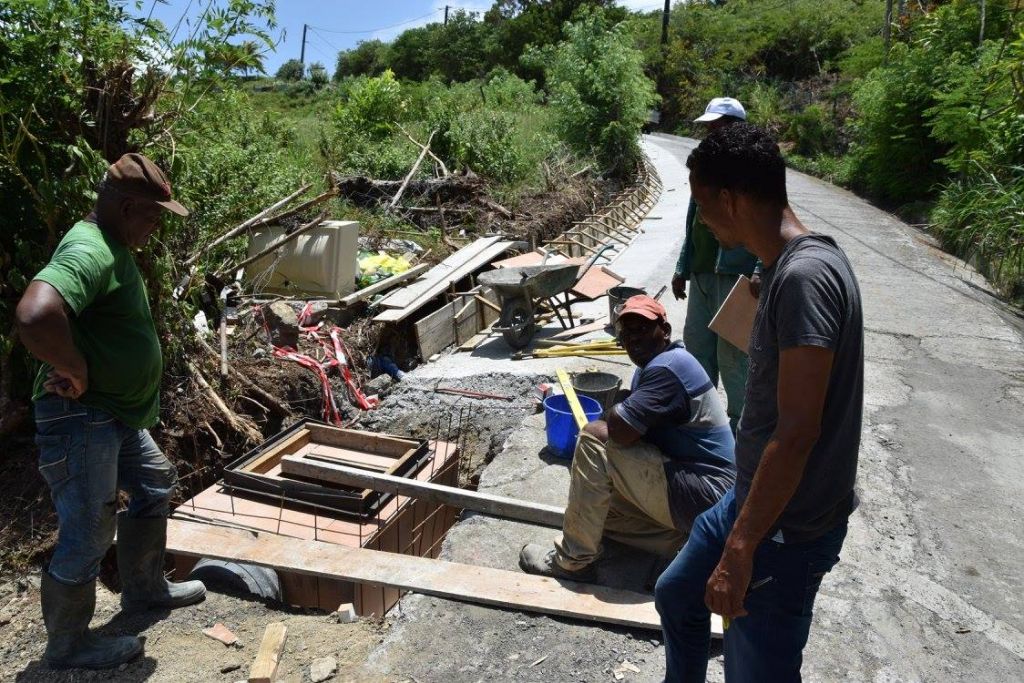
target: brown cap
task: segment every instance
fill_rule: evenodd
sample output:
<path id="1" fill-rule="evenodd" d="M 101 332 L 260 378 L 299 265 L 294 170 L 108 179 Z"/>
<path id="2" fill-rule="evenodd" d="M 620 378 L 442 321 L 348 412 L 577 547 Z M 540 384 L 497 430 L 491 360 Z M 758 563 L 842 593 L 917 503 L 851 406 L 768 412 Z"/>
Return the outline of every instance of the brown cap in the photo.
<path id="1" fill-rule="evenodd" d="M 667 322 L 667 312 L 664 306 L 648 295 L 635 295 L 625 301 L 618 313 L 619 318 L 628 314 L 636 314 L 650 320 L 659 320 L 663 322 Z"/>
<path id="2" fill-rule="evenodd" d="M 167 177 L 153 161 L 138 153 L 129 153 L 124 155 L 107 169 L 105 180 L 110 187 L 124 194 L 151 200 L 170 211 L 180 216 L 186 216 L 190 213 L 185 207 L 172 199 L 170 182 Z"/>

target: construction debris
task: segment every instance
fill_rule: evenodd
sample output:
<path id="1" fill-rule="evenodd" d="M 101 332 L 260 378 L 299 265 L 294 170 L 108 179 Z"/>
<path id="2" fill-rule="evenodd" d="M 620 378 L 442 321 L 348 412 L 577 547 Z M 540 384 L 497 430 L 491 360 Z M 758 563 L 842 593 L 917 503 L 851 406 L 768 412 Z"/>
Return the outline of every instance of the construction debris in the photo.
<path id="1" fill-rule="evenodd" d="M 210 638 L 218 641 L 229 647 L 234 645 L 238 640 L 237 636 L 221 623 L 219 622 L 207 629 L 203 630 L 203 634 Z"/>
<path id="2" fill-rule="evenodd" d="M 283 623 L 275 622 L 267 625 L 259 650 L 250 672 L 248 683 L 271 683 L 275 681 L 277 672 L 287 636 L 287 628 Z"/>
<path id="3" fill-rule="evenodd" d="M 297 313 L 291 305 L 283 302 L 274 302 L 265 307 L 262 312 L 269 334 L 270 343 L 274 346 L 294 349 L 298 348 L 299 329 Z"/>
<path id="4" fill-rule="evenodd" d="M 320 683 L 334 676 L 337 670 L 337 660 L 333 657 L 328 656 L 314 660 L 310 667 L 309 672 L 310 680 L 314 683 Z"/>
<path id="5" fill-rule="evenodd" d="M 346 624 L 355 622 L 358 618 L 352 603 L 343 603 L 334 613 L 334 618 L 337 623 Z"/>

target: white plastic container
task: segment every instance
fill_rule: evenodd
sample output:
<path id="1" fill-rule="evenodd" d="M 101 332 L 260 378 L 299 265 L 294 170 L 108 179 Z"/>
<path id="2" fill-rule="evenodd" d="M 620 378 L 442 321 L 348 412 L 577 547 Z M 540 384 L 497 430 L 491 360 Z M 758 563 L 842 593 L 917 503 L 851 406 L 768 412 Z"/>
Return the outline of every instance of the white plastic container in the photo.
<path id="1" fill-rule="evenodd" d="M 248 266 L 246 270 L 247 279 L 256 284 L 257 291 L 263 291 L 339 298 L 354 291 L 357 267 L 359 223 L 354 221 L 324 221 L 320 225 L 301 235 L 283 247 L 280 252 L 270 254 Z M 283 228 L 274 226 L 255 231 L 250 238 L 249 254 L 254 255 L 285 235 Z M 279 254 L 281 258 L 267 280 L 266 271 L 274 264 Z"/>

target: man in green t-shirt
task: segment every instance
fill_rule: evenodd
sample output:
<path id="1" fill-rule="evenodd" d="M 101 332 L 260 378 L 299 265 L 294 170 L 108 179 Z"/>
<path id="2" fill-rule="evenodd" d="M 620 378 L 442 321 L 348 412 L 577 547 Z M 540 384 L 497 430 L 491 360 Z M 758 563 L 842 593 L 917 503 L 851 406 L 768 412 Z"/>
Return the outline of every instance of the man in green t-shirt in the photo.
<path id="1" fill-rule="evenodd" d="M 727 396 L 727 412 L 734 434 L 744 405 L 744 394 L 748 368 L 747 349 L 739 349 L 709 329 L 709 324 L 727 297 L 740 275 L 752 276 L 758 259 L 741 246 L 724 250 L 701 218 L 691 197 L 685 224 L 686 235 L 671 283 L 673 293 L 677 299 L 688 299 L 683 338 L 686 348 L 700 363 L 716 387 L 720 376 Z M 711 131 L 746 119 L 746 113 L 741 103 L 734 98 L 718 97 L 709 102 L 703 115 L 694 120 Z M 754 277 L 754 283 L 759 285 L 759 278 Z"/>
<path id="2" fill-rule="evenodd" d="M 187 210 L 172 198 L 167 176 L 151 161 L 140 154 L 127 154 L 109 167 L 99 189 L 93 213 L 67 231 L 48 263 L 31 282 L 17 308 L 19 335 L 28 350 L 40 361 L 33 396 L 40 459 L 39 470 L 49 487 L 58 515 L 59 540 L 41 585 L 42 610 L 48 636 L 45 658 L 52 668 L 112 668 L 139 655 L 142 643 L 135 637 L 100 637 L 87 629 L 95 608 L 95 585 L 100 563 L 118 530 L 117 556 L 122 588 L 121 605 L 126 612 L 154 607 L 168 609 L 201 601 L 206 589 L 200 581 L 169 583 L 162 574 L 169 503 L 177 484 L 177 472 L 147 432 L 158 420 L 162 356 L 143 281 L 132 255 L 159 226 L 164 209 L 185 217 Z M 128 492 L 130 502 L 125 513 L 117 515 L 118 489 Z"/>

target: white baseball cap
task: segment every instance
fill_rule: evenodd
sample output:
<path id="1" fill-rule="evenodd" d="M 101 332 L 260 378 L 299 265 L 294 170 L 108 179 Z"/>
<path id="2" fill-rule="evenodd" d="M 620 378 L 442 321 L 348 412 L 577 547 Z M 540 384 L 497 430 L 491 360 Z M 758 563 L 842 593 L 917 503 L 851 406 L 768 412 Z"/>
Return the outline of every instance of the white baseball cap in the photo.
<path id="1" fill-rule="evenodd" d="M 746 113 L 744 107 L 738 100 L 728 97 L 718 97 L 711 100 L 708 104 L 703 115 L 695 119 L 694 122 L 701 123 L 706 123 L 717 120 L 723 116 L 731 116 L 742 120 L 746 120 Z"/>

